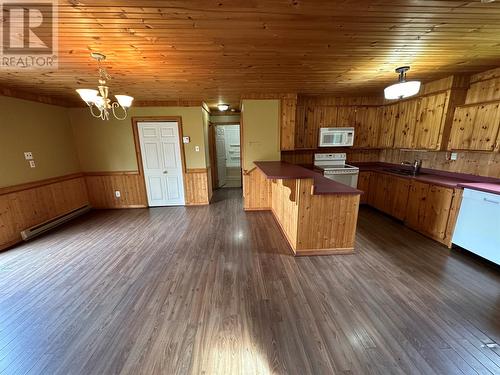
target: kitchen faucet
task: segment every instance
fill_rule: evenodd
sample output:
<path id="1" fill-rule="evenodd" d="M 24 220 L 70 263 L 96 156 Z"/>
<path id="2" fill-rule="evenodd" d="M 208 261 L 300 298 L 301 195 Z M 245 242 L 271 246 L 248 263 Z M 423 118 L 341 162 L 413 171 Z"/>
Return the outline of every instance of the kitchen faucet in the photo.
<path id="1" fill-rule="evenodd" d="M 412 167 L 412 172 L 413 176 L 417 176 L 420 171 L 420 169 L 422 165 L 422 160 L 416 159 L 415 160 L 413 163 L 406 161 L 402 162 L 401 165 L 410 166 Z"/>

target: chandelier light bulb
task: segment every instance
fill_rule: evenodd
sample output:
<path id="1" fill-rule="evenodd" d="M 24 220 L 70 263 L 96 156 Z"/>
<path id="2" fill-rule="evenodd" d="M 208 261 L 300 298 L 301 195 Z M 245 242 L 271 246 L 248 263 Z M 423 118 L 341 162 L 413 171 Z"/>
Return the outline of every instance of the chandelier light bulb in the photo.
<path id="1" fill-rule="evenodd" d="M 105 60 L 105 55 L 98 53 L 92 53 L 91 57 L 97 61 L 99 69 L 98 90 L 90 89 L 77 89 L 76 91 L 88 106 L 93 117 L 100 118 L 103 120 L 109 120 L 111 112 L 115 118 L 119 120 L 124 120 L 127 116 L 127 111 L 131 106 L 134 98 L 127 95 L 115 95 L 116 102 L 111 102 L 108 96 L 109 92 L 109 88 L 106 84 L 110 77 L 105 68 L 101 66 L 101 62 Z M 99 111 L 96 114 L 95 110 Z"/>

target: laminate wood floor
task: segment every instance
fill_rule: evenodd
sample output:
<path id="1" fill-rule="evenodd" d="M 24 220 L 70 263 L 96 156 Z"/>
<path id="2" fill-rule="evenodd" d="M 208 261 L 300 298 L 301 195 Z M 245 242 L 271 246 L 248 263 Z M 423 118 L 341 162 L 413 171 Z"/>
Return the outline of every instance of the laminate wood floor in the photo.
<path id="1" fill-rule="evenodd" d="M 500 270 L 466 254 L 447 249 L 373 210 L 364 207 L 360 213 L 356 255 L 293 258 L 270 212 L 243 212 L 240 189 L 223 189 L 216 192 L 214 204 L 204 207 L 95 211 L 49 234 L 0 254 L 0 374 L 358 374 L 500 374 L 500 349 L 493 344 L 500 343 Z"/>

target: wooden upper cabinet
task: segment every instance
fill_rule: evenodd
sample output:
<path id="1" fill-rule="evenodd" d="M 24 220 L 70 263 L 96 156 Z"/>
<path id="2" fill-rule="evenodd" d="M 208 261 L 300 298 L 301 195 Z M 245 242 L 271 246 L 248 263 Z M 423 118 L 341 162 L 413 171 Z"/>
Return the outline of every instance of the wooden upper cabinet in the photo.
<path id="1" fill-rule="evenodd" d="M 456 108 L 449 142 L 448 149 L 453 150 L 465 150 L 492 151 L 498 148 L 498 141 L 500 121 L 500 103 L 489 103 L 487 104 L 482 104 L 459 107 Z"/>
<path id="2" fill-rule="evenodd" d="M 296 119 L 297 98 L 290 99 L 286 98 L 281 100 L 281 150 L 293 150 L 295 147 Z"/>
<path id="3" fill-rule="evenodd" d="M 370 106 L 372 107 L 365 106 L 357 107 L 355 119 L 355 126 L 354 148 L 376 148 L 378 144 L 378 136 L 381 119 L 380 119 L 382 111 L 381 107 Z"/>
<path id="4" fill-rule="evenodd" d="M 445 110 L 447 109 L 448 99 L 448 93 L 447 92 L 434 95 L 424 96 L 424 97 L 417 99 L 418 103 L 416 114 L 415 128 L 413 138 L 413 143 L 412 147 L 416 149 L 429 149 L 434 150 L 440 148 L 443 129 L 445 122 Z"/>
<path id="5" fill-rule="evenodd" d="M 409 100 L 398 103 L 397 113 L 395 117 L 395 125 L 394 148 L 412 148 L 413 144 L 413 139 L 415 127 L 416 113 L 419 100 Z"/>
<path id="6" fill-rule="evenodd" d="M 396 116 L 398 112 L 398 104 L 392 104 L 381 107 L 380 119 L 378 139 L 377 146 L 379 148 L 392 148 L 394 144 L 395 124 L 396 120 Z"/>

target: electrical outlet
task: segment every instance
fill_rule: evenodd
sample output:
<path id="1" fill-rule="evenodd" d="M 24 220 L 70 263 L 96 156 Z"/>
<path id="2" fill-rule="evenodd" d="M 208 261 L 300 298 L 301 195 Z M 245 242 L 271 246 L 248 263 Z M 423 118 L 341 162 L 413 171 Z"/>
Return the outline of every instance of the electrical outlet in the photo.
<path id="1" fill-rule="evenodd" d="M 115 192 L 115 196 L 116 198 L 120 198 L 121 196 L 121 192 L 117 190 Z"/>
<path id="2" fill-rule="evenodd" d="M 195 146 L 195 152 L 199 152 L 200 151 L 200 147 L 199 146 Z"/>
<path id="3" fill-rule="evenodd" d="M 458 156 L 459 155 L 455 152 L 451 152 L 450 155 L 450 160 L 453 161 L 457 160 Z"/>
<path id="4" fill-rule="evenodd" d="M 32 152 L 24 152 L 25 161 L 26 160 L 33 160 L 33 156 Z"/>
<path id="5" fill-rule="evenodd" d="M 30 168 L 35 168 L 36 166 L 35 162 L 34 160 L 30 160 L 29 163 Z"/>

